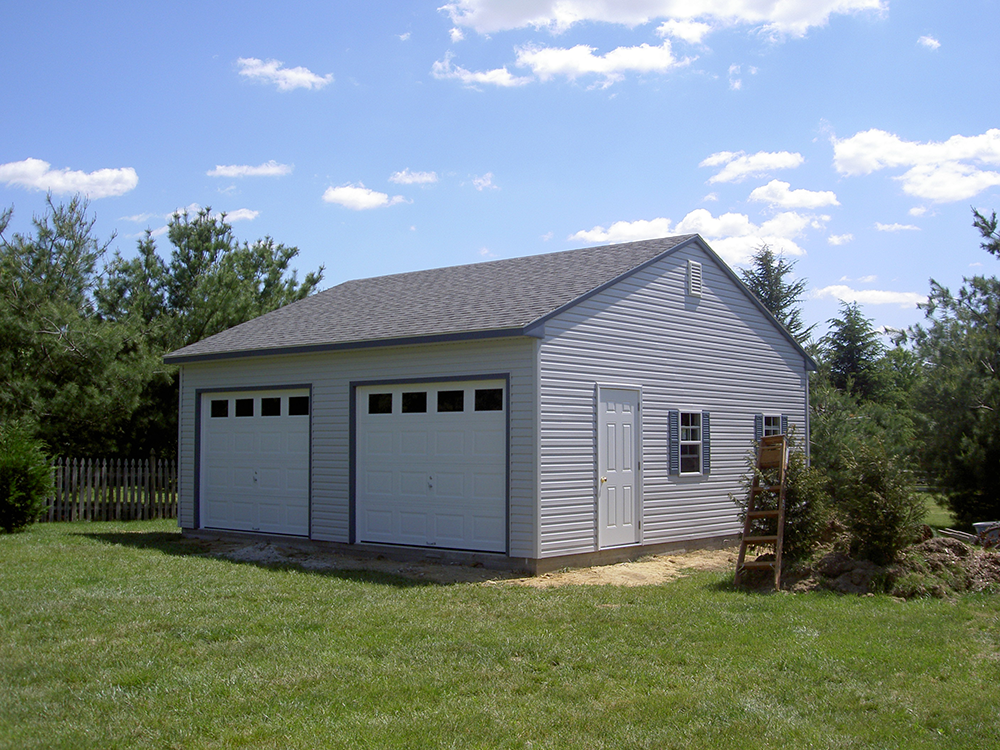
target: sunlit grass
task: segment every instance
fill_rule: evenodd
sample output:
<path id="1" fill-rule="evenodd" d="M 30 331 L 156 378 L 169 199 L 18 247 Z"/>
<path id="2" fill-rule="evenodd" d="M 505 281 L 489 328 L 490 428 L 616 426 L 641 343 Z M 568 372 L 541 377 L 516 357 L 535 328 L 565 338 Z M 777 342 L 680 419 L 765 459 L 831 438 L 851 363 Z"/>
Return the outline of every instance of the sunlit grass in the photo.
<path id="1" fill-rule="evenodd" d="M 1000 605 L 991 595 L 970 596 L 953 603 L 931 600 L 899 602 L 886 597 L 839 597 L 829 594 L 763 595 L 731 590 L 730 573 L 702 574 L 661 586 L 530 588 L 498 584 L 433 585 L 377 574 L 316 572 L 235 563 L 199 554 L 179 543 L 173 521 L 124 524 L 50 524 L 0 541 L 0 746 L 7 748 L 245 747 L 292 748 L 534 747 L 619 748 L 813 747 L 818 748 L 982 748 L 1000 745 Z"/>
<path id="2" fill-rule="evenodd" d="M 935 529 L 950 528 L 955 525 L 953 514 L 951 513 L 942 497 L 933 493 L 928 492 L 922 494 L 926 511 L 924 522 Z"/>

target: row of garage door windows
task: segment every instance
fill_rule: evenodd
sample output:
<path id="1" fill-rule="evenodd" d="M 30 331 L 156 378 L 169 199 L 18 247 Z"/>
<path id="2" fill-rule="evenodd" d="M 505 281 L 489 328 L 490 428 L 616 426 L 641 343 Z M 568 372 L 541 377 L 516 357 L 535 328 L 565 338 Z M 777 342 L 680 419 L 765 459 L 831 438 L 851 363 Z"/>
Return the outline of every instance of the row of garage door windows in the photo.
<path id="1" fill-rule="evenodd" d="M 487 389 L 475 389 L 474 400 L 474 411 L 503 411 L 503 388 L 489 388 Z M 465 390 L 438 390 L 437 395 L 437 413 L 463 412 L 465 408 Z M 400 393 L 400 413 L 426 413 L 428 409 L 428 394 L 425 390 Z M 370 393 L 368 399 L 368 414 L 392 414 L 394 393 Z"/>
<path id="2" fill-rule="evenodd" d="M 287 416 L 309 416 L 309 396 L 289 396 L 287 400 Z M 260 417 L 282 416 L 282 397 L 261 397 L 260 402 Z M 255 417 L 255 398 L 235 398 L 234 403 L 234 413 L 236 417 Z M 211 403 L 210 416 L 214 418 L 225 418 L 229 416 L 230 399 L 213 399 Z"/>

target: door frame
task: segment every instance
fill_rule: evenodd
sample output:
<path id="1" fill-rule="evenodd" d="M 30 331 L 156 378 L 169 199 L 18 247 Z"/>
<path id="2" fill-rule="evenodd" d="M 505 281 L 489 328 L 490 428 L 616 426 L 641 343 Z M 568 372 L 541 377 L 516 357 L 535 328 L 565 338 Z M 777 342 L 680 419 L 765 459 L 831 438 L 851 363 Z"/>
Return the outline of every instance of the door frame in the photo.
<path id="1" fill-rule="evenodd" d="M 642 544 L 644 531 L 642 523 L 644 503 L 643 494 L 643 435 L 642 414 L 643 392 L 642 386 L 633 384 L 597 383 L 595 389 L 594 413 L 595 417 L 594 426 L 596 434 L 594 460 L 594 499 L 594 514 L 596 549 L 600 550 Z M 604 539 L 605 532 L 601 517 L 602 499 L 604 484 L 601 478 L 606 472 L 601 460 L 606 439 L 604 435 L 601 402 L 602 392 L 608 390 L 632 391 L 636 397 L 636 417 L 634 427 L 635 484 L 633 502 L 634 506 L 635 530 L 634 539 L 630 542 L 611 544 L 605 544 Z"/>

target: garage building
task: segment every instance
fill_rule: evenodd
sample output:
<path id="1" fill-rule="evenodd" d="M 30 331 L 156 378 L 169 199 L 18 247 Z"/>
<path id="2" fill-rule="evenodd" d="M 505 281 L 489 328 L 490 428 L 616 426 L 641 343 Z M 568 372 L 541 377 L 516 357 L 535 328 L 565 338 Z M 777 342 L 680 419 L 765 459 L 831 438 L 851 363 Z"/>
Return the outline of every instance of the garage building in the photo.
<path id="1" fill-rule="evenodd" d="M 737 509 L 729 494 L 738 493 L 752 441 L 764 432 L 791 430 L 808 445 L 808 374 L 816 365 L 699 236 L 690 235 L 350 281 L 169 354 L 165 360 L 180 365 L 180 526 L 187 531 L 282 535 L 388 552 L 447 554 L 536 571 L 623 558 L 684 546 L 719 543 L 738 534 Z"/>

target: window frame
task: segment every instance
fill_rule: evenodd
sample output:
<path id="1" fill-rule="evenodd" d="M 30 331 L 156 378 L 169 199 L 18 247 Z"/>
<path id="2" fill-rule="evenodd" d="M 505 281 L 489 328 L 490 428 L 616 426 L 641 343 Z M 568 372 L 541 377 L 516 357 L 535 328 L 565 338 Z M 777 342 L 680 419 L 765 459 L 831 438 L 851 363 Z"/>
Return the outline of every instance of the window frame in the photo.
<path id="1" fill-rule="evenodd" d="M 679 476 L 695 476 L 703 473 L 703 438 L 702 411 L 680 411 L 679 416 Z M 696 463 L 697 470 L 684 470 L 685 462 L 690 463 L 693 459 Z"/>

